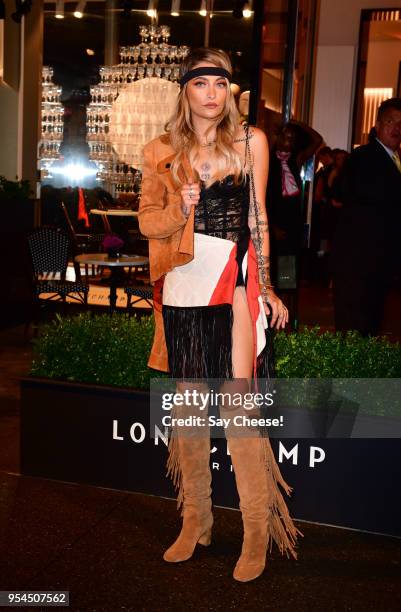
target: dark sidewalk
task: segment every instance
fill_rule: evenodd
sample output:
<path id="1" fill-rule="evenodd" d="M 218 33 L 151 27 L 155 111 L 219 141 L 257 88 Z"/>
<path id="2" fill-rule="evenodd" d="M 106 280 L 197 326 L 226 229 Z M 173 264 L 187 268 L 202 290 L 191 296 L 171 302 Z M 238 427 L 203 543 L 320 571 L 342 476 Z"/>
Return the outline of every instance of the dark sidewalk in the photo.
<path id="1" fill-rule="evenodd" d="M 276 548 L 270 557 L 264 574 L 253 583 L 239 584 L 232 579 L 231 574 L 241 548 L 241 520 L 239 512 L 215 508 L 214 540 L 210 548 L 199 547 L 191 560 L 181 564 L 167 564 L 162 559 L 162 553 L 178 533 L 178 518 L 175 501 L 147 496 L 31 478 L 24 478 L 2 473 L 0 510 L 1 522 L 1 552 L 0 571 L 1 589 L 69 590 L 72 610 L 186 610 L 194 607 L 198 610 L 236 610 L 307 611 L 378 610 L 395 611 L 401 608 L 400 563 L 399 540 L 339 529 L 298 523 L 303 533 L 298 561 L 282 558 Z"/>
<path id="2" fill-rule="evenodd" d="M 198 547 L 193 558 L 182 564 L 167 564 L 162 559 L 163 552 L 178 535 L 180 522 L 175 501 L 132 493 L 19 476 L 19 399 L 18 378 L 29 370 L 31 346 L 23 342 L 22 327 L 0 332 L 2 351 L 0 361 L 0 590 L 70 590 L 71 610 L 94 611 L 142 610 L 146 611 L 195 609 L 200 610 L 270 610 L 275 612 L 332 611 L 397 611 L 401 609 L 401 564 L 399 539 L 298 522 L 304 537 L 299 540 L 299 561 L 280 556 L 276 546 L 269 557 L 264 575 L 252 583 L 239 585 L 232 578 L 232 572 L 241 548 L 241 517 L 238 511 L 217 508 L 211 548 Z M 321 299 L 321 289 L 305 289 L 301 296 L 301 322 L 332 327 L 330 303 Z"/>

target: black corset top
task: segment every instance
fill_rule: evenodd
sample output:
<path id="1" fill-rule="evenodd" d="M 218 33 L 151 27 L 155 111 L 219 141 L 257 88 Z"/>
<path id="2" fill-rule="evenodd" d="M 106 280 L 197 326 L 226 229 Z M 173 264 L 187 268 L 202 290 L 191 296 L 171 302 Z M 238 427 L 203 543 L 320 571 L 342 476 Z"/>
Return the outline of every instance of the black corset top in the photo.
<path id="1" fill-rule="evenodd" d="M 195 220 L 194 231 L 216 237 L 231 240 L 237 243 L 242 242 L 249 237 L 248 213 L 249 209 L 249 180 L 247 175 L 243 182 L 235 184 L 233 175 L 228 175 L 224 179 L 216 181 L 208 187 L 201 187 L 200 199 L 195 209 Z"/>

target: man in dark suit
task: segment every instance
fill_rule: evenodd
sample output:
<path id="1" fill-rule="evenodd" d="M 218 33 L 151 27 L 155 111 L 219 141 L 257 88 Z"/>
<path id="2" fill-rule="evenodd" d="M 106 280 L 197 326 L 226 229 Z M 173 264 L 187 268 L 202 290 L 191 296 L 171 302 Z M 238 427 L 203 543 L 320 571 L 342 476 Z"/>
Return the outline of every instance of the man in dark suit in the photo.
<path id="1" fill-rule="evenodd" d="M 375 131 L 368 144 L 355 149 L 346 163 L 341 184 L 341 195 L 343 206 L 333 243 L 332 263 L 335 317 L 336 329 L 343 331 L 354 329 L 365 335 L 377 335 L 380 329 L 385 295 L 394 276 L 401 268 L 401 164 L 399 154 L 401 139 L 401 98 L 391 98 L 379 106 Z"/>

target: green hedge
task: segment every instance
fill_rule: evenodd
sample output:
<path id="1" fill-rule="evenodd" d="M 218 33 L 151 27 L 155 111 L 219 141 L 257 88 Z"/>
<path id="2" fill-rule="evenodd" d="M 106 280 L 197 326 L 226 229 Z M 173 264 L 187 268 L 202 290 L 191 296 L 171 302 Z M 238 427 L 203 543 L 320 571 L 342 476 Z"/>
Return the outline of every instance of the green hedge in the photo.
<path id="1" fill-rule="evenodd" d="M 30 188 L 30 184 L 28 180 L 17 181 L 13 181 L 7 180 L 4 176 L 0 175 L 0 203 L 6 203 L 23 201 L 27 200 L 32 193 Z"/>
<path id="2" fill-rule="evenodd" d="M 147 363 L 154 332 L 153 317 L 131 318 L 124 314 L 90 316 L 89 312 L 69 318 L 56 317 L 54 321 L 44 327 L 40 336 L 35 342 L 33 362 L 31 372 L 33 376 L 71 381 L 147 389 L 151 378 L 163 375 L 147 368 Z M 275 335 L 274 344 L 277 376 L 281 378 L 401 378 L 401 344 L 391 343 L 386 338 L 364 338 L 355 332 L 349 332 L 344 338 L 340 333 L 322 332 L 316 327 L 291 334 L 280 332 Z"/>
<path id="3" fill-rule="evenodd" d="M 45 325 L 39 338 L 35 341 L 33 362 L 31 372 L 34 376 L 71 381 L 144 389 L 148 389 L 150 380 L 156 373 L 147 367 L 147 360 L 153 338 L 154 326 L 153 317 L 136 318 L 118 314 L 111 316 L 107 314 L 92 316 L 87 312 L 70 318 L 58 316 L 53 322 Z"/>
<path id="4" fill-rule="evenodd" d="M 310 329 L 306 328 L 302 332 L 287 334 L 283 332 L 276 334 L 274 343 L 276 359 L 277 376 L 281 378 L 401 378 L 401 345 L 397 343 L 391 343 L 386 337 L 362 337 L 358 332 L 352 331 L 343 335 L 339 332 L 335 333 L 328 331 L 321 333 L 318 326 Z"/>

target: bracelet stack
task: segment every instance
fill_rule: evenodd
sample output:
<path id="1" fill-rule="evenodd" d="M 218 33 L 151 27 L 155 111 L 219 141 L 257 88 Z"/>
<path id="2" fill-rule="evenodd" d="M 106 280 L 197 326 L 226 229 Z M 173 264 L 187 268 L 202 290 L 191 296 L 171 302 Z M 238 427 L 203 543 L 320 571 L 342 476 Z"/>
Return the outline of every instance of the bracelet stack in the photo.
<path id="1" fill-rule="evenodd" d="M 267 289 L 274 289 L 274 285 L 270 284 L 263 283 L 259 283 L 259 286 L 261 293 L 265 293 Z"/>
<path id="2" fill-rule="evenodd" d="M 264 284 L 260 283 L 259 286 L 263 301 L 268 303 L 269 302 L 267 290 L 270 289 L 274 289 L 274 286 L 270 284 Z"/>

